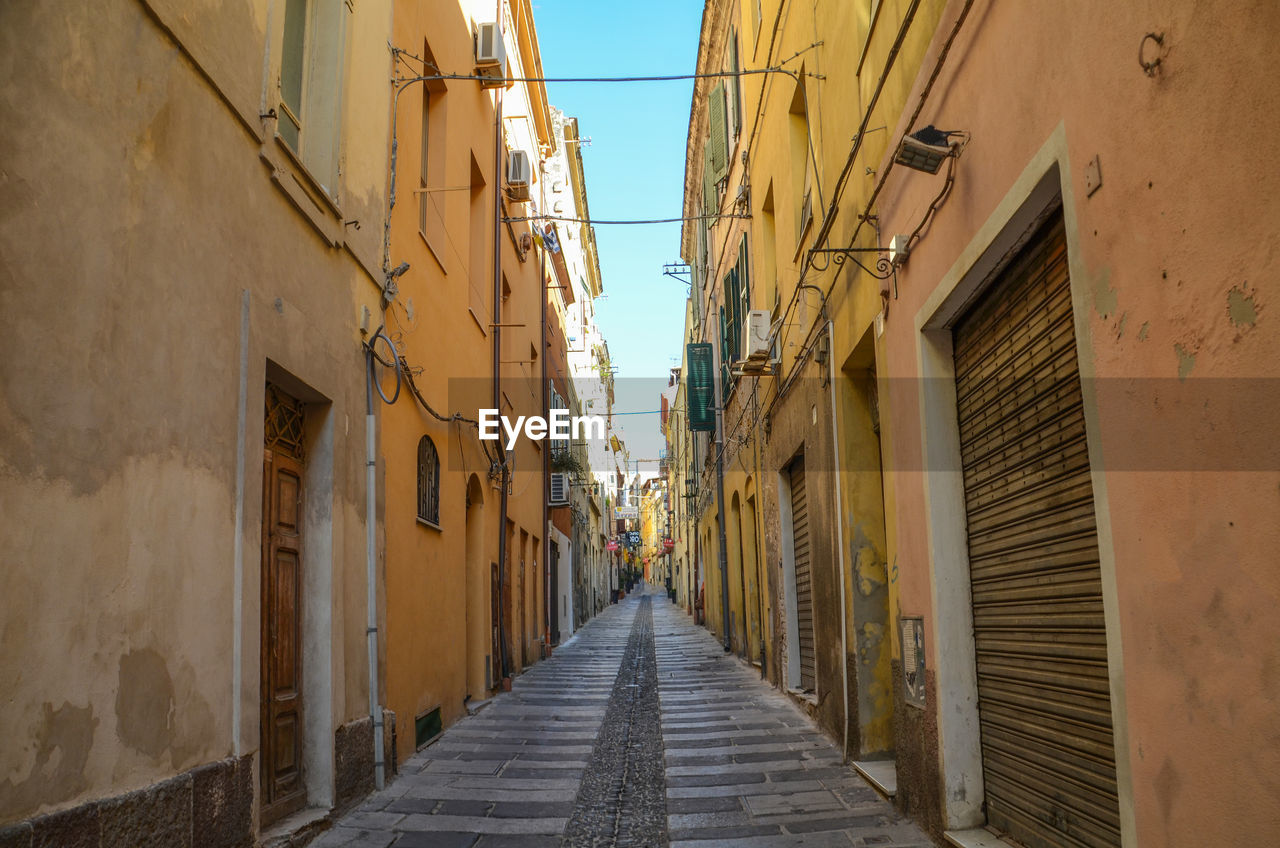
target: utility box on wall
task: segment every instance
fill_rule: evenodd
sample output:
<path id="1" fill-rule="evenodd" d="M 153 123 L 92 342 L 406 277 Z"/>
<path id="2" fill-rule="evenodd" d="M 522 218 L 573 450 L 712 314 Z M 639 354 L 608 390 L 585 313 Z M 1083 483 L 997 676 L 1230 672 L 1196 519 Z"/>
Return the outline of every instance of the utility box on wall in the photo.
<path id="1" fill-rule="evenodd" d="M 923 708 L 925 704 L 925 655 L 923 633 L 923 617 L 903 617 L 899 619 L 900 641 L 902 648 L 902 664 L 904 699 L 907 704 Z"/>

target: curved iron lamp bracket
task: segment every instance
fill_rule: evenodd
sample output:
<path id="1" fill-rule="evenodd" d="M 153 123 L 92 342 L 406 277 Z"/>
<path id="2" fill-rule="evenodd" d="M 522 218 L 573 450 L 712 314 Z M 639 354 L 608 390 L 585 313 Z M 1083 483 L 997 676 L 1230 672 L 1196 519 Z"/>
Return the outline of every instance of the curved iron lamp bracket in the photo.
<path id="1" fill-rule="evenodd" d="M 893 280 L 893 298 L 897 300 L 897 265 L 888 257 L 886 248 L 872 247 L 868 248 L 813 248 L 808 251 L 808 264 L 819 272 L 825 272 L 833 261 L 837 266 L 841 266 L 847 261 L 851 261 L 871 277 L 882 281 Z M 871 267 L 858 259 L 857 255 L 863 253 L 879 254 Z M 820 266 L 816 263 L 815 258 L 820 255 L 826 260 Z"/>
<path id="2" fill-rule="evenodd" d="M 810 265 L 819 272 L 825 272 L 833 261 L 838 267 L 847 261 L 851 261 L 865 272 L 878 280 L 886 280 L 896 276 L 896 267 L 888 257 L 886 248 L 815 248 L 808 251 Z M 874 267 L 870 267 L 856 256 L 860 253 L 871 253 L 882 254 L 874 261 Z M 819 254 L 826 260 L 820 265 L 814 260 Z"/>

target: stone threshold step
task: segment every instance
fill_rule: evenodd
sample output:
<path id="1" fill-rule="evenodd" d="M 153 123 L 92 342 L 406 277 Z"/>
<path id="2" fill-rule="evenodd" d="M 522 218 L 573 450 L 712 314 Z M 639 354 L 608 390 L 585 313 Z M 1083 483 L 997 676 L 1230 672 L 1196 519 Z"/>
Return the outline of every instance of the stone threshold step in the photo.
<path id="1" fill-rule="evenodd" d="M 889 800 L 893 800 L 896 794 L 896 765 L 894 760 L 874 760 L 872 761 L 855 761 L 851 763 L 857 772 L 865 779 L 883 796 Z"/>

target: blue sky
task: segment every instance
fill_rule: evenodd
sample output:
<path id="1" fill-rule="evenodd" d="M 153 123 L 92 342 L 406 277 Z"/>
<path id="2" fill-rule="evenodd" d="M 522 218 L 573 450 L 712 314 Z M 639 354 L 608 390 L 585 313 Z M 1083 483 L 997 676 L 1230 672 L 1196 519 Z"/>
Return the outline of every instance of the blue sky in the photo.
<path id="1" fill-rule="evenodd" d="M 596 220 L 668 218 L 681 216 L 686 139 L 693 81 L 610 83 L 547 83 L 550 102 L 578 120 L 580 134 L 593 140 L 583 153 L 591 217 Z M 605 295 L 597 301 L 597 320 L 607 341 L 618 378 L 615 410 L 622 412 L 657 409 L 669 368 L 680 363 L 686 285 L 662 274 L 662 265 L 679 260 L 680 224 L 636 226 L 597 225 L 596 231 Z M 598 0 L 543 0 L 533 6 L 545 76 L 612 77 L 694 73 L 703 4 L 697 0 L 651 0 L 645 3 L 615 3 Z M 656 459 L 662 442 L 656 414 L 623 415 L 614 420 L 634 460 Z M 656 464 L 640 462 L 630 470 L 657 471 Z"/>
<path id="2" fill-rule="evenodd" d="M 624 84 L 547 83 L 550 102 L 579 120 L 579 133 L 593 142 L 582 150 L 592 219 L 636 219 L 680 217 L 685 153 L 692 80 Z M 644 3 L 614 3 L 597 0 L 543 0 L 533 5 L 545 75 L 550 76 L 632 76 L 694 72 L 703 4 L 695 0 L 654 0 Z M 663 263 L 678 261 L 680 225 L 596 226 L 605 294 L 597 303 L 598 320 L 621 378 L 666 378 L 668 368 L 679 363 L 686 286 L 661 274 Z M 657 409 L 657 396 L 646 409 Z"/>

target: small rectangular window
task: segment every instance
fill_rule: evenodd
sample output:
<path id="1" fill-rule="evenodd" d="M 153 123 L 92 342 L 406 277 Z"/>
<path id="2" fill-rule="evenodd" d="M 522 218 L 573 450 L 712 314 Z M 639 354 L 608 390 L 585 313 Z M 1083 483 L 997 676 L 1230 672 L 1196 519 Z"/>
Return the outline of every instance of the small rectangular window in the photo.
<path id="1" fill-rule="evenodd" d="M 286 4 L 280 76 L 280 92 L 281 106 L 278 124 L 278 133 L 294 152 L 300 152 L 300 135 L 302 127 L 304 71 L 305 65 L 307 0 L 287 0 Z"/>
<path id="2" fill-rule="evenodd" d="M 441 734 L 443 729 L 442 724 L 441 708 L 438 707 L 415 716 L 415 746 L 418 751 L 422 749 Z"/>
<path id="3" fill-rule="evenodd" d="M 430 89 L 424 85 L 423 90 L 421 130 L 419 216 L 419 228 L 425 234 L 428 230 L 428 211 L 431 200 L 428 191 L 428 181 L 431 170 L 429 153 L 431 138 L 431 121 L 432 99 Z"/>
<path id="4" fill-rule="evenodd" d="M 345 3 L 313 3 L 308 0 L 286 0 L 278 83 L 277 134 L 281 142 L 299 158 L 311 178 L 334 200 L 339 196 L 338 187 L 347 18 L 352 9 Z"/>

